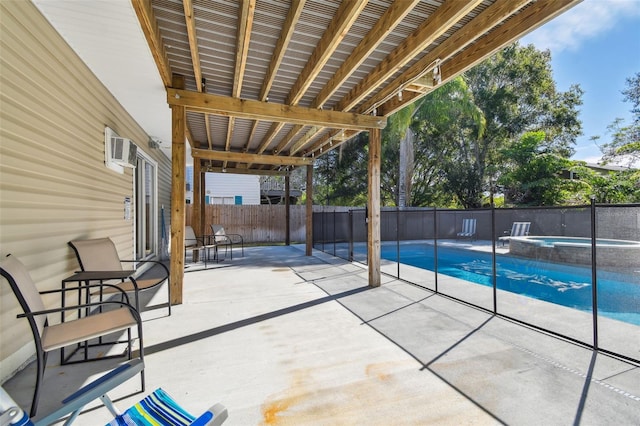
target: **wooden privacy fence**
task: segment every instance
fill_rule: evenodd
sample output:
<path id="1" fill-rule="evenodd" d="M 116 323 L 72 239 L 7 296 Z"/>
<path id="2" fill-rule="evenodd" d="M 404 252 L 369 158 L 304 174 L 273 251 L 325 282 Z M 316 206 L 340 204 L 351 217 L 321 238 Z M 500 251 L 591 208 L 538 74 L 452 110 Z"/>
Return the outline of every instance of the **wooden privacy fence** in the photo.
<path id="1" fill-rule="evenodd" d="M 221 224 L 227 233 L 233 233 L 242 235 L 246 243 L 277 243 L 286 241 L 285 205 L 205 205 L 205 233 L 209 233 L 211 224 Z M 290 239 L 292 243 L 305 241 L 306 209 L 304 205 L 291 205 L 290 210 Z M 192 205 L 186 205 L 186 224 L 191 225 Z"/>

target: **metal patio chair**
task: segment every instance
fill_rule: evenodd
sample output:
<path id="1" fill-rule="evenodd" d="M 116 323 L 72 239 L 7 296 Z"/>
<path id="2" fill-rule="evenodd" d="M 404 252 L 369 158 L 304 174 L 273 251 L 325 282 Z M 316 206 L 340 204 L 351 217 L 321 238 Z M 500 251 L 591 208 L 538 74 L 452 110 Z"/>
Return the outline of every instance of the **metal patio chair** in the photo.
<path id="1" fill-rule="evenodd" d="M 231 252 L 230 256 L 233 260 L 233 244 L 240 243 L 242 256 L 244 256 L 244 240 L 241 234 L 233 234 L 227 233 L 222 225 L 216 224 L 212 224 L 211 227 L 213 237 L 216 243 L 229 246 Z"/>
<path id="2" fill-rule="evenodd" d="M 127 330 L 127 358 L 132 359 L 132 328 L 137 327 L 139 346 L 139 359 L 143 360 L 144 352 L 142 338 L 142 324 L 138 311 L 127 302 L 115 301 L 105 301 L 73 305 L 68 305 L 63 307 L 46 309 L 40 294 L 61 293 L 61 299 L 69 292 L 88 291 L 101 285 L 92 285 L 50 290 L 39 292 L 25 266 L 15 256 L 9 255 L 0 261 L 0 274 L 7 280 L 24 313 L 16 317 L 27 319 L 33 335 L 36 353 L 36 383 L 30 413 L 32 417 L 36 415 L 48 352 L 119 332 Z M 95 311 L 102 308 L 106 310 L 49 326 L 48 314 L 62 314 L 69 311 L 79 313 L 88 309 Z M 141 371 L 141 384 L 144 391 L 144 372 Z M 123 297 L 128 300 L 126 293 L 122 292 Z M 105 359 L 105 357 L 92 360 Z"/>
<path id="3" fill-rule="evenodd" d="M 145 310 L 149 310 L 167 307 L 169 317 L 171 313 L 170 280 L 169 268 L 161 262 L 153 260 L 126 260 L 120 259 L 113 241 L 109 238 L 99 238 L 86 240 L 75 240 L 68 243 L 75 253 L 79 264 L 82 271 L 124 271 L 123 263 L 136 265 L 135 269 L 144 264 L 152 263 L 158 267 L 159 275 L 146 275 L 136 276 L 135 270 L 126 280 L 113 284 L 126 292 L 134 292 L 136 309 L 141 313 L 139 295 L 140 291 L 152 289 L 166 282 L 167 292 L 167 302 L 146 307 Z M 106 289 L 105 292 L 113 292 L 113 289 Z"/>
<path id="4" fill-rule="evenodd" d="M 197 237 L 192 227 L 186 224 L 185 229 L 185 259 L 188 252 L 191 253 L 192 262 L 195 262 L 196 255 L 204 260 L 205 269 L 210 258 L 210 253 L 212 249 L 214 252 L 214 260 L 218 261 L 218 244 L 209 237 L 211 236 Z"/>

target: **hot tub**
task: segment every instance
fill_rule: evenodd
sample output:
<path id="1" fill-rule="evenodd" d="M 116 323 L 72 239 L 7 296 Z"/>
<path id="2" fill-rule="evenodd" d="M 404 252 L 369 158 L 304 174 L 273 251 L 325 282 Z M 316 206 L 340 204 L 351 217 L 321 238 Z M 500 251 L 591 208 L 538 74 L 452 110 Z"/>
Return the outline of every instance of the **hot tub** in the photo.
<path id="1" fill-rule="evenodd" d="M 546 236 L 524 236 L 520 237 L 511 237 L 509 244 L 509 253 L 516 256 L 545 260 L 554 262 L 587 265 L 591 265 L 591 239 L 580 237 Z M 601 266 L 628 268 L 635 268 L 640 266 L 640 242 L 635 241 L 608 239 L 596 239 L 596 265 Z"/>

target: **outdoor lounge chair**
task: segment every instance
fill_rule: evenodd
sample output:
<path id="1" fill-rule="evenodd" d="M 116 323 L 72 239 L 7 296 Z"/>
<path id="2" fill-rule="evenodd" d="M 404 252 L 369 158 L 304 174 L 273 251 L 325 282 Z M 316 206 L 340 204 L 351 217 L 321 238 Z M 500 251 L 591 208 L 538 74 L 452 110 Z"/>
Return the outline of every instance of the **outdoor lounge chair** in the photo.
<path id="1" fill-rule="evenodd" d="M 143 360 L 142 326 L 141 319 L 136 309 L 126 302 L 108 301 L 73 305 L 56 308 L 46 309 L 40 294 L 61 293 L 61 299 L 68 292 L 88 291 L 92 287 L 99 287 L 100 285 L 80 286 L 39 292 L 25 266 L 15 256 L 9 255 L 0 261 L 0 273 L 9 283 L 23 311 L 17 318 L 27 318 L 34 338 L 37 364 L 36 373 L 36 383 L 30 413 L 32 417 L 36 415 L 48 352 L 126 330 L 127 334 L 127 349 L 128 359 L 132 358 L 132 328 L 137 327 L 139 343 L 139 358 Z M 97 310 L 101 308 L 109 309 L 50 326 L 46 315 L 56 313 L 61 314 L 68 311 L 81 312 L 87 309 Z M 144 372 L 140 370 L 142 390 L 144 391 Z M 122 292 L 123 297 L 128 300 L 126 293 Z"/>
<path id="2" fill-rule="evenodd" d="M 136 277 L 135 271 L 127 280 L 114 284 L 119 288 L 127 292 L 134 292 L 136 309 L 141 312 L 140 307 L 139 292 L 157 287 L 166 281 L 167 286 L 167 303 L 164 303 L 146 307 L 147 310 L 167 307 L 169 317 L 171 313 L 170 283 L 169 282 L 170 276 L 168 268 L 161 261 L 147 260 L 124 260 L 120 259 L 113 241 L 109 238 L 98 238 L 100 239 L 80 240 L 75 240 L 68 243 L 75 252 L 78 262 L 82 271 L 124 271 L 122 263 L 132 263 L 138 266 L 142 264 L 152 263 L 159 266 L 160 274 L 148 277 Z M 115 291 L 108 288 L 105 292 L 109 293 Z"/>
<path id="3" fill-rule="evenodd" d="M 463 219 L 462 228 L 461 232 L 458 232 L 457 235 L 458 238 L 467 238 L 474 239 L 476 232 L 476 219 Z"/>
<path id="4" fill-rule="evenodd" d="M 191 252 L 191 258 L 194 263 L 197 256 L 204 260 L 205 269 L 210 258 L 211 249 L 214 251 L 214 259 L 218 262 L 218 245 L 214 242 L 209 240 L 211 236 L 197 237 L 192 227 L 188 225 L 185 228 L 185 259 L 188 252 Z"/>
<path id="5" fill-rule="evenodd" d="M 186 411 L 161 389 L 158 389 L 137 404 L 121 414 L 106 393 L 112 390 L 144 369 L 144 364 L 141 360 L 137 359 L 125 363 L 88 384 L 64 399 L 57 409 L 34 422 L 35 426 L 49 425 L 66 417 L 65 425 L 71 424 L 81 412 L 85 405 L 99 398 L 115 418 L 110 424 L 118 425 L 133 424 L 142 426 L 151 424 L 174 425 L 206 425 L 217 426 L 222 424 L 228 417 L 227 409 L 221 404 L 215 404 L 206 412 L 197 419 Z M 9 423 L 17 425 L 26 425 L 31 424 L 26 415 L 4 389 L 0 386 L 0 424 L 4 425 L 5 416 Z"/>
<path id="6" fill-rule="evenodd" d="M 513 222 L 511 231 L 504 231 L 505 236 L 499 237 L 499 240 L 502 244 L 504 246 L 506 242 L 510 241 L 510 237 L 524 236 L 528 236 L 530 228 L 531 222 Z"/>
<path id="7" fill-rule="evenodd" d="M 218 224 L 212 224 L 211 227 L 213 237 L 216 243 L 223 245 L 228 245 L 231 252 L 230 256 L 233 260 L 233 244 L 240 243 L 242 251 L 242 256 L 244 256 L 244 242 L 243 237 L 239 234 L 232 234 L 226 233 L 224 227 Z"/>

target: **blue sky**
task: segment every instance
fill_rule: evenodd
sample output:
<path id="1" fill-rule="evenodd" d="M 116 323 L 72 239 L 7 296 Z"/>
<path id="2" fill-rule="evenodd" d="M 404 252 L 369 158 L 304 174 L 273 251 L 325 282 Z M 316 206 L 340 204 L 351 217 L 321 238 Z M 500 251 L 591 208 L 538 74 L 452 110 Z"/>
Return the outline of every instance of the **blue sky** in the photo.
<path id="1" fill-rule="evenodd" d="M 574 159 L 595 162 L 602 156 L 597 146 L 589 139 L 593 136 L 600 135 L 599 144 L 608 141 L 607 126 L 619 117 L 625 119 L 626 124 L 631 122 L 631 103 L 623 101 L 621 91 L 626 88 L 626 79 L 640 72 L 640 0 L 585 0 L 547 24 L 534 31 L 521 40 L 520 44 L 534 44 L 539 50 L 547 49 L 551 51 L 554 77 L 558 90 L 565 91 L 573 84 L 579 84 L 583 91 L 583 104 L 580 108 L 584 135 L 578 138 Z"/>

